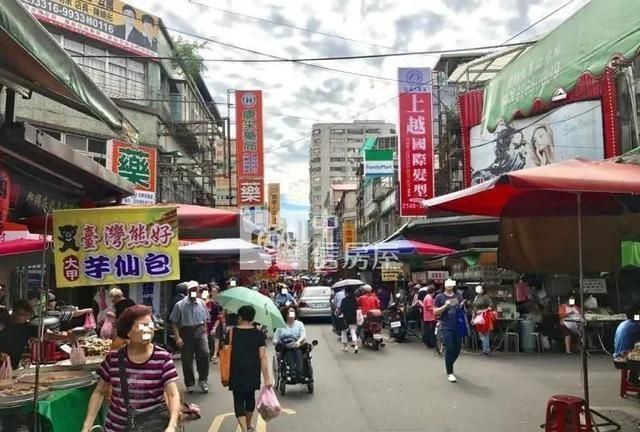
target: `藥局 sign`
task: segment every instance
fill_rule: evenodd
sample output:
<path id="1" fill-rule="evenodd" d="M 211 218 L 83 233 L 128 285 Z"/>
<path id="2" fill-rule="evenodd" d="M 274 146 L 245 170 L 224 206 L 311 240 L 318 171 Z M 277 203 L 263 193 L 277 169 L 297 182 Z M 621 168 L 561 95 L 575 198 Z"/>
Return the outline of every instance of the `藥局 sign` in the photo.
<path id="1" fill-rule="evenodd" d="M 432 115 L 431 68 L 399 68 L 398 73 L 399 89 L 399 177 L 400 199 L 400 217 L 418 217 L 427 215 L 422 203 L 425 199 L 433 198 L 435 183 L 434 177 L 433 132 Z"/>
<path id="2" fill-rule="evenodd" d="M 68 30 L 130 52 L 146 56 L 156 56 L 158 49 L 159 18 L 145 12 L 119 0 L 21 0 L 22 4 L 40 21 Z"/>
<path id="3" fill-rule="evenodd" d="M 604 145 L 601 106 L 600 101 L 584 101 L 563 106 L 543 115 L 514 121 L 510 125 L 500 125 L 495 133 L 482 133 L 482 125 L 471 128 L 471 154 L 472 184 L 478 184 L 504 173 L 521 169 L 541 166 L 577 157 L 595 160 L 604 159 Z"/>
<path id="4" fill-rule="evenodd" d="M 154 282 L 179 279 L 178 226 L 177 211 L 175 207 L 129 208 L 119 207 L 54 211 L 53 218 L 54 257 L 57 288 L 63 287 Z"/>
<path id="5" fill-rule="evenodd" d="M 263 141 L 262 106 L 262 93 L 259 89 L 251 91 L 235 91 L 236 115 L 236 152 L 238 187 L 237 197 L 238 207 L 257 207 L 262 205 L 264 200 L 264 174 Z"/>
<path id="6" fill-rule="evenodd" d="M 134 184 L 135 188 L 135 195 L 132 197 L 127 197 L 123 199 L 123 203 L 128 204 L 142 204 L 147 205 L 156 203 L 157 179 L 157 150 L 151 147 L 137 146 L 131 146 L 124 142 L 116 140 L 110 140 L 107 144 L 107 167 L 112 171 Z"/>
<path id="7" fill-rule="evenodd" d="M 393 176 L 394 172 L 394 152 L 391 150 L 365 150 L 364 155 L 364 173 L 365 177 L 370 177 Z"/>

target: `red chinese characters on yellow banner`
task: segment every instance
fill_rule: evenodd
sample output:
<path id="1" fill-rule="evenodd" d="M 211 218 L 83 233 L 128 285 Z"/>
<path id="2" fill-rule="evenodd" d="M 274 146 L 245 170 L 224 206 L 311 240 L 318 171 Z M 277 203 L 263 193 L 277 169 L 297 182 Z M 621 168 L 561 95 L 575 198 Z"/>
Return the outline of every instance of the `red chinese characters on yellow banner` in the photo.
<path id="1" fill-rule="evenodd" d="M 175 207 L 111 207 L 106 208 L 54 211 L 53 217 L 54 233 L 54 256 L 57 288 L 64 287 L 154 282 L 178 279 L 180 275 L 178 245 L 177 211 Z"/>
<path id="2" fill-rule="evenodd" d="M 236 117 L 236 157 L 238 180 L 237 202 L 239 207 L 254 207 L 261 206 L 264 201 L 264 164 L 262 110 L 262 93 L 259 89 L 249 91 L 235 91 Z"/>
<path id="3" fill-rule="evenodd" d="M 400 207 L 400 216 L 405 217 L 417 217 L 427 215 L 421 201 L 434 197 L 433 134 L 432 115 L 431 68 L 399 68 L 399 75 L 399 151 Z"/>

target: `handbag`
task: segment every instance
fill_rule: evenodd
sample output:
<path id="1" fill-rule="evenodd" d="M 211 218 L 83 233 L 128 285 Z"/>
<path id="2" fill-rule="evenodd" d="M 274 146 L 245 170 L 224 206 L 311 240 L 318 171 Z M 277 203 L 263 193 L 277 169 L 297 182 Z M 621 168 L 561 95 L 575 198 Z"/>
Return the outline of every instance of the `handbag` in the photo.
<path id="1" fill-rule="evenodd" d="M 131 407 L 130 402 L 128 388 L 125 384 L 127 381 L 127 375 L 125 367 L 125 359 L 126 347 L 119 350 L 119 369 L 120 387 L 126 410 L 127 410 L 127 425 L 126 432 L 153 432 L 164 431 L 168 426 L 170 419 L 169 413 L 165 404 L 159 406 L 148 412 L 139 412 Z"/>
<path id="2" fill-rule="evenodd" d="M 228 341 L 224 345 L 219 351 L 219 360 L 220 374 L 221 382 L 223 386 L 228 387 L 229 386 L 231 370 L 232 340 L 233 338 L 233 328 L 231 328 L 228 333 Z"/>

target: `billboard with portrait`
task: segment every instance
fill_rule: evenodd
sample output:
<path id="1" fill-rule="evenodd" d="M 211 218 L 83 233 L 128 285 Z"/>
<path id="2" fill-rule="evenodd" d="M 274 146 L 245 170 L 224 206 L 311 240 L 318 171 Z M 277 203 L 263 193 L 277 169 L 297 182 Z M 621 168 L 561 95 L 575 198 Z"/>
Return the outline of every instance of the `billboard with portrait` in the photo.
<path id="1" fill-rule="evenodd" d="M 148 56 L 156 56 L 158 49 L 159 18 L 145 12 L 119 0 L 20 0 L 26 9 L 39 20 L 48 24 L 65 29 L 139 55 Z"/>
<path id="2" fill-rule="evenodd" d="M 586 101 L 566 105 L 544 114 L 524 119 L 518 119 L 507 125 L 500 124 L 494 133 L 483 132 L 481 124 L 471 129 L 471 153 L 472 185 L 478 184 L 504 173 L 521 169 L 547 165 L 552 163 L 579 157 L 592 160 L 604 159 L 604 142 L 601 105 L 601 101 Z"/>

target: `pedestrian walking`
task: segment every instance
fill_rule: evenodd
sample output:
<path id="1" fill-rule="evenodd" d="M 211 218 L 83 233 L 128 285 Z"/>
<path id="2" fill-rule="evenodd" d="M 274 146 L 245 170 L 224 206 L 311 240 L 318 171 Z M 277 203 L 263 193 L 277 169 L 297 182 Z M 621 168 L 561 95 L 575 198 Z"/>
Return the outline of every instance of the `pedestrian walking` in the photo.
<path id="1" fill-rule="evenodd" d="M 451 279 L 447 279 L 444 285 L 445 289 L 444 293 L 439 294 L 435 297 L 434 304 L 434 313 L 438 319 L 440 324 L 440 329 L 445 349 L 445 364 L 448 381 L 452 383 L 458 382 L 454 372 L 454 365 L 461 351 L 462 339 L 462 332 L 459 326 L 460 315 L 465 312 L 462 308 L 463 302 L 462 298 L 455 292 L 456 282 Z"/>
<path id="2" fill-rule="evenodd" d="M 353 287 L 349 287 L 344 290 L 345 294 L 338 307 L 337 316 L 342 315 L 345 325 L 342 329 L 341 334 L 341 339 L 343 346 L 343 351 L 348 351 L 348 344 L 347 331 L 349 331 L 351 338 L 351 346 L 356 354 L 358 353 L 357 320 L 357 314 L 358 304 L 355 293 L 355 289 Z"/>
<path id="3" fill-rule="evenodd" d="M 218 364 L 220 341 L 222 339 L 223 331 L 223 321 L 222 308 L 216 300 L 218 292 L 217 286 L 210 284 L 210 291 L 209 302 L 207 303 L 210 317 L 210 322 L 208 328 L 209 332 L 211 357 L 214 364 Z"/>
<path id="4" fill-rule="evenodd" d="M 188 393 L 193 393 L 195 385 L 193 362 L 195 357 L 198 373 L 198 380 L 200 388 L 204 394 L 208 392 L 208 381 L 210 354 L 209 350 L 207 329 L 206 325 L 209 318 L 209 312 L 204 301 L 198 297 L 199 293 L 199 283 L 191 281 L 188 288 L 189 292 L 187 297 L 176 304 L 171 314 L 171 320 L 176 340 L 177 347 L 182 350 L 182 367 L 185 384 Z"/>
<path id="5" fill-rule="evenodd" d="M 476 295 L 472 305 L 474 322 L 486 324 L 486 320 L 482 315 L 487 311 L 491 311 L 493 307 L 493 301 L 485 292 L 483 285 L 478 285 L 475 289 Z M 491 326 L 487 325 L 482 325 L 484 326 L 477 325 L 476 330 L 481 341 L 483 354 L 486 355 L 491 355 L 490 337 L 491 333 Z"/>
<path id="6" fill-rule="evenodd" d="M 242 306 L 237 311 L 238 321 L 237 325 L 229 330 L 225 339 L 231 343 L 231 362 L 230 367 L 229 390 L 232 391 L 234 403 L 234 411 L 242 432 L 254 432 L 256 428 L 252 427 L 252 420 L 255 409 L 255 391 L 260 388 L 260 376 L 261 372 L 266 387 L 271 389 L 272 383 L 269 371 L 266 350 L 266 338 L 264 333 L 254 327 L 253 322 L 255 315 L 255 309 L 251 306 Z"/>
<path id="7" fill-rule="evenodd" d="M 434 297 L 436 289 L 433 285 L 428 285 L 425 296 L 422 303 L 423 317 L 422 333 L 423 343 L 429 348 L 434 348 L 436 345 L 435 332 L 436 322 L 436 317 L 434 313 Z"/>
<path id="8" fill-rule="evenodd" d="M 176 432 L 180 413 L 180 396 L 176 383 L 178 376 L 171 355 L 163 349 L 153 344 L 154 325 L 151 308 L 143 305 L 135 305 L 124 311 L 117 323 L 117 332 L 120 337 L 127 340 L 128 344 L 117 350 L 110 351 L 97 371 L 99 378 L 95 389 L 89 401 L 86 417 L 81 432 L 89 432 L 93 426 L 97 415 L 100 411 L 108 393 L 112 392 L 105 424 L 105 432 L 149 432 L 153 431 Z"/>

